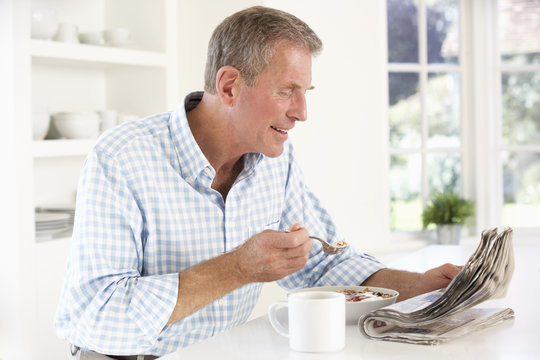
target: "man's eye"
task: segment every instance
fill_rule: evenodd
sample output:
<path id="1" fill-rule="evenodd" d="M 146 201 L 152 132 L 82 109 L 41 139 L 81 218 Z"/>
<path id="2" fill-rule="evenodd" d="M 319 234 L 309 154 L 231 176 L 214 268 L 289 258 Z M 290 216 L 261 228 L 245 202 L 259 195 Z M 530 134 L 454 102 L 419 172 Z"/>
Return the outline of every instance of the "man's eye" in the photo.
<path id="1" fill-rule="evenodd" d="M 292 91 L 288 90 L 286 91 L 280 91 L 278 94 L 280 97 L 287 98 L 291 97 L 292 93 Z"/>

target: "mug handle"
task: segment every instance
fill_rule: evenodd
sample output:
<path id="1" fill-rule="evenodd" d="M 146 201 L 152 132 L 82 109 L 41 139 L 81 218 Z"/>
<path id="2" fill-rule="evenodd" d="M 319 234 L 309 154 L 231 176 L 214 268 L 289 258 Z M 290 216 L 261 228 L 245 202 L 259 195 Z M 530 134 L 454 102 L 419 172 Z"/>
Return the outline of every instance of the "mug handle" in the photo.
<path id="1" fill-rule="evenodd" d="M 270 305 L 268 311 L 268 317 L 271 324 L 277 333 L 288 338 L 289 334 L 288 328 L 287 328 L 277 319 L 276 312 L 279 308 L 287 307 L 288 303 L 284 301 L 280 301 Z"/>

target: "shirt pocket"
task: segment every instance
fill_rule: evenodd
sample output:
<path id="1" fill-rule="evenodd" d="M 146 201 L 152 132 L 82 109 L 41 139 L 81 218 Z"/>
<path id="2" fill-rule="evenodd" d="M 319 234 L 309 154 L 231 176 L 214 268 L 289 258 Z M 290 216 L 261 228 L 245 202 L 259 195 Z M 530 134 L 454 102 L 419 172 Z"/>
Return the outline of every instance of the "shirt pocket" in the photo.
<path id="1" fill-rule="evenodd" d="M 253 236 L 266 230 L 279 230 L 280 223 L 280 219 L 279 218 L 275 218 L 273 219 L 264 221 L 263 224 L 251 224 L 248 228 L 248 238 L 252 237 Z"/>

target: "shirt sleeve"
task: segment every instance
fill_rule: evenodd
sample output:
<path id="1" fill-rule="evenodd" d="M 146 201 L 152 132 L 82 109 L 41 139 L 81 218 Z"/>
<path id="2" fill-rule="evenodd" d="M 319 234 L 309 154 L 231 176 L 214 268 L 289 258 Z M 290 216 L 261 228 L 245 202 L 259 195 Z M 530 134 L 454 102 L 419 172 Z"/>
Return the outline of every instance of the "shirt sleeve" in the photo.
<path id="1" fill-rule="evenodd" d="M 358 252 L 351 246 L 341 254 L 329 256 L 323 253 L 321 244 L 315 241 L 308 262 L 305 267 L 297 272 L 286 277 L 278 282 L 280 286 L 290 290 L 300 288 L 317 286 L 348 285 L 354 284 L 359 285 L 375 272 L 385 267 L 374 257 L 368 254 Z M 285 207 L 282 217 L 282 226 L 287 227 L 297 222 L 301 223 L 310 233 L 324 238 L 331 243 L 345 240 L 338 230 L 330 215 L 322 205 L 320 201 L 304 183 L 302 171 L 295 157 L 291 145 L 289 161 L 289 172 L 286 191 Z"/>
<path id="2" fill-rule="evenodd" d="M 144 276 L 144 252 L 146 241 L 146 231 L 144 223 L 144 212 L 139 206 L 129 178 L 117 159 L 94 151 L 87 157 L 79 182 L 75 223 L 64 289 L 59 308 L 69 309 L 55 321 L 62 322 L 62 316 L 75 328 L 69 340 L 84 348 L 88 348 L 101 353 L 124 354 L 140 354 L 155 345 L 172 312 L 177 300 L 178 282 L 178 273 Z"/>

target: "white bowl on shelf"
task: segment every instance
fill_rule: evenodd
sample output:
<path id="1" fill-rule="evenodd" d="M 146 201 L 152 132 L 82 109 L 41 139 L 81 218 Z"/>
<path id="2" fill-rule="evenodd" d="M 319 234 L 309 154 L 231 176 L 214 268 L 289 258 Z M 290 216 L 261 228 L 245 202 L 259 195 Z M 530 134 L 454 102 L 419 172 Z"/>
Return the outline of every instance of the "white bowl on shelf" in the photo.
<path id="1" fill-rule="evenodd" d="M 32 113 L 33 127 L 33 140 L 43 140 L 47 134 L 49 130 L 50 122 L 50 114 L 45 111 L 38 111 Z"/>
<path id="2" fill-rule="evenodd" d="M 56 14 L 54 10 L 40 9 L 36 9 L 31 12 L 31 37 L 34 39 L 51 39 L 56 33 L 58 28 L 58 24 Z"/>
<path id="3" fill-rule="evenodd" d="M 79 38 L 79 42 L 83 44 L 96 45 L 102 45 L 103 43 L 103 37 L 101 33 L 99 32 L 82 32 L 84 33 L 79 33 L 78 38 Z"/>
<path id="4" fill-rule="evenodd" d="M 104 42 L 105 40 L 106 45 L 113 46 L 123 46 L 131 44 L 130 30 L 126 28 L 113 28 L 111 29 L 107 29 L 102 31 Z"/>
<path id="5" fill-rule="evenodd" d="M 59 112 L 52 115 L 53 122 L 54 126 L 60 135 L 68 139 L 88 139 L 95 138 L 99 135 L 100 123 L 100 118 L 96 112 L 89 111 L 87 112 Z"/>

